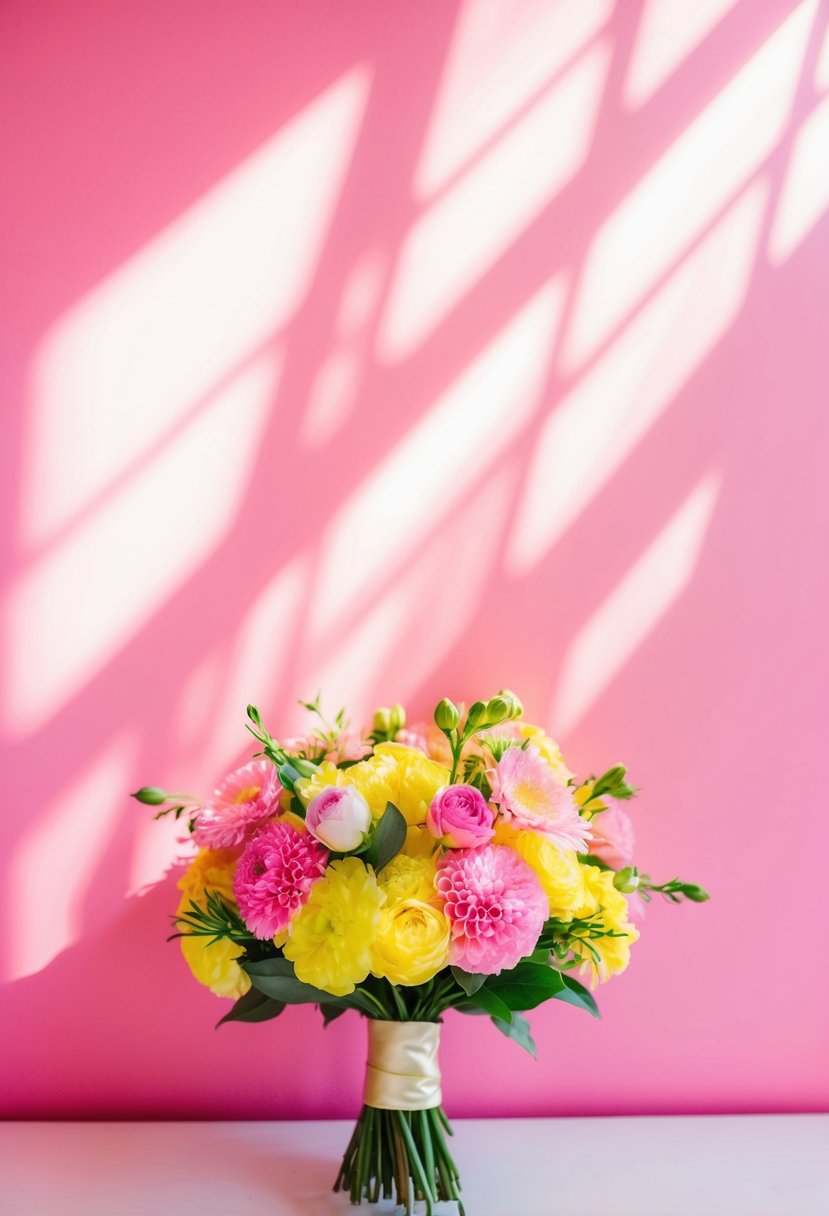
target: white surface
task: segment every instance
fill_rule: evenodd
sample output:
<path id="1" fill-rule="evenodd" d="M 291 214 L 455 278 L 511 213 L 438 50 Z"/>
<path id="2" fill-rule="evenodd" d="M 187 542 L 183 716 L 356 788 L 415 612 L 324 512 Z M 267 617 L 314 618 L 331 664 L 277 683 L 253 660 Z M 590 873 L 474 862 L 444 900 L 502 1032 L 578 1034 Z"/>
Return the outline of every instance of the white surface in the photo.
<path id="1" fill-rule="evenodd" d="M 462 1173 L 467 1216 L 829 1216 L 829 1115 L 480 1120 L 457 1121 L 453 1151 Z M 285 1216 L 312 1214 L 371 1213 L 371 1208 L 352 1209 L 345 1197 L 329 1192 L 352 1126 L 348 1122 L 124 1123 L 31 1123 L 0 1124 L 0 1209 L 9 1216 Z M 448 1203 L 438 1210 L 455 1212 Z"/>

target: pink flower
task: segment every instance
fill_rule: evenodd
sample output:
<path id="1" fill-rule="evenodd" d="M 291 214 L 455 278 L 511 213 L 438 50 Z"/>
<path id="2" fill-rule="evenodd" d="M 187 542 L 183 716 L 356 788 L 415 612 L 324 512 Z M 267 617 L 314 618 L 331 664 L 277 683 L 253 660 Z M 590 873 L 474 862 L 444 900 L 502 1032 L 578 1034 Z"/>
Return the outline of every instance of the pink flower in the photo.
<path id="1" fill-rule="evenodd" d="M 426 823 L 430 832 L 445 846 L 457 849 L 475 849 L 487 843 L 494 835 L 494 813 L 479 790 L 472 786 L 464 784 L 455 784 L 443 788 L 434 796 L 427 813 Z"/>
<path id="2" fill-rule="evenodd" d="M 333 786 L 325 789 L 315 796 L 308 805 L 305 822 L 309 832 L 331 850 L 346 853 L 358 848 L 362 843 L 372 824 L 372 815 L 366 799 L 354 786 L 337 787 Z"/>
<path id="3" fill-rule="evenodd" d="M 551 840 L 562 848 L 585 852 L 590 834 L 589 825 L 580 816 L 570 788 L 559 781 L 536 747 L 530 744 L 527 748 L 513 747 L 507 749 L 495 767 L 487 770 L 492 789 L 492 800 L 499 805 L 502 817 L 520 829 L 529 829 L 545 833 Z"/>
<path id="4" fill-rule="evenodd" d="M 605 804 L 607 809 L 595 814 L 590 821 L 591 838 L 589 849 L 591 854 L 616 870 L 632 865 L 635 839 L 632 821 L 618 799 L 603 794 L 600 801 Z"/>
<path id="5" fill-rule="evenodd" d="M 261 939 L 268 939 L 285 930 L 293 913 L 306 902 L 314 881 L 325 873 L 328 851 L 309 834 L 301 834 L 291 823 L 274 821 L 265 825 L 248 843 L 238 862 L 234 882 L 234 894 L 242 916 L 251 932 Z"/>
<path id="6" fill-rule="evenodd" d="M 510 848 L 489 845 L 483 848 L 446 853 L 438 864 L 437 889 L 445 901 L 445 912 L 451 923 L 452 940 L 449 962 L 473 973 L 494 974 L 513 967 L 534 949 L 548 914 L 549 904 L 536 875 L 529 865 Z"/>
<path id="7" fill-rule="evenodd" d="M 241 842 L 265 821 L 279 812 L 279 799 L 282 787 L 273 764 L 267 760 L 261 759 L 252 761 L 227 776 L 215 789 L 212 796 L 199 810 L 194 835 L 195 842 L 201 847 L 216 848 L 230 847 Z"/>

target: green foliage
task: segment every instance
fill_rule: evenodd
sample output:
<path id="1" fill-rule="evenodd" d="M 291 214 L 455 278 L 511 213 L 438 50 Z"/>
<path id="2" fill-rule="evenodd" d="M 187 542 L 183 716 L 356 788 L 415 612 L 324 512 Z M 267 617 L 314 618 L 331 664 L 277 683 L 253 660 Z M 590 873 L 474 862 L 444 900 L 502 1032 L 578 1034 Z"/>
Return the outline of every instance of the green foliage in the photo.
<path id="1" fill-rule="evenodd" d="M 553 999 L 557 999 L 586 1010 L 595 1018 L 600 1019 L 601 1013 L 591 993 L 578 981 L 569 975 L 560 974 L 563 986 L 559 991 L 553 994 Z"/>
<path id="2" fill-rule="evenodd" d="M 512 971 L 504 971 L 488 978 L 485 987 L 499 998 L 510 1010 L 523 1011 L 534 1008 L 559 993 L 564 986 L 561 974 L 546 964 L 527 961 L 521 961 Z"/>
<path id="3" fill-rule="evenodd" d="M 243 960 L 241 964 L 250 977 L 252 985 L 263 994 L 287 1005 L 302 1004 L 315 1004 L 346 1009 L 355 1008 L 371 1016 L 376 1016 L 378 1011 L 377 1003 L 371 1000 L 368 994 L 358 989 L 344 997 L 337 997 L 323 990 L 302 982 L 296 976 L 292 963 L 282 956 L 257 960 Z"/>
<path id="4" fill-rule="evenodd" d="M 324 1029 L 333 1021 L 347 1012 L 347 1007 L 343 1005 L 337 1005 L 326 1002 L 319 1005 L 319 1009 L 323 1019 L 323 1023 Z"/>
<path id="5" fill-rule="evenodd" d="M 168 940 L 190 935 L 210 937 L 212 943 L 223 938 L 246 945 L 256 941 L 234 907 L 228 904 L 217 892 L 208 890 L 205 893 L 205 903 L 204 907 L 190 899 L 184 911 L 173 917 L 173 924 L 179 927 Z"/>
<path id="6" fill-rule="evenodd" d="M 526 1051 L 535 1059 L 537 1055 L 537 1047 L 533 1039 L 528 1021 L 524 1015 L 518 1012 L 513 1012 L 511 1022 L 506 1022 L 496 1016 L 491 1018 L 493 1025 L 507 1037 L 515 1042 Z"/>
<path id="7" fill-rule="evenodd" d="M 269 997 L 253 987 L 248 992 L 238 999 L 228 1013 L 216 1024 L 216 1028 L 228 1022 L 235 1021 L 254 1023 L 266 1021 L 279 1016 L 284 1010 L 286 1006 L 284 1002 Z"/>
<path id="8" fill-rule="evenodd" d="M 512 1023 L 512 1011 L 499 994 L 492 990 L 489 985 L 485 984 L 468 997 L 469 1002 L 477 1006 L 493 1017 L 497 1017 L 507 1023 Z"/>
<path id="9" fill-rule="evenodd" d="M 367 857 L 378 874 L 399 852 L 406 840 L 407 826 L 405 818 L 398 808 L 392 803 L 388 802 L 384 813 L 377 824 L 372 841 L 367 852 Z"/>
<path id="10" fill-rule="evenodd" d="M 660 894 L 671 902 L 678 903 L 684 898 L 696 903 L 702 903 L 710 900 L 710 894 L 706 889 L 696 884 L 687 882 L 676 877 L 663 884 L 655 884 L 649 875 L 639 874 L 639 890 L 643 898 L 647 901 L 652 897 L 652 893 Z"/>
<path id="11" fill-rule="evenodd" d="M 486 980 L 486 975 L 477 973 L 469 973 L 457 967 L 452 966 L 450 969 L 452 975 L 457 983 L 469 997 L 480 989 Z"/>

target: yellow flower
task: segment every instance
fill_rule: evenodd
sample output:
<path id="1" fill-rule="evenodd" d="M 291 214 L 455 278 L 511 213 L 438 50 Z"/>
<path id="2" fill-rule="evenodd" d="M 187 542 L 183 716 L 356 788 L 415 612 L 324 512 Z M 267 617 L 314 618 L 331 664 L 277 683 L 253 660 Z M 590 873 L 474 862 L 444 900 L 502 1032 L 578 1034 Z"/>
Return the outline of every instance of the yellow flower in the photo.
<path id="1" fill-rule="evenodd" d="M 542 727 L 521 721 L 518 725 L 520 737 L 528 739 L 536 747 L 560 780 L 565 784 L 574 776 L 565 763 L 559 745 L 545 732 Z"/>
<path id="2" fill-rule="evenodd" d="M 502 820 L 496 821 L 494 843 L 506 845 L 514 850 L 527 862 L 537 875 L 549 902 L 550 915 L 561 920 L 570 920 L 584 901 L 584 881 L 582 875 L 583 867 L 579 863 L 575 852 L 560 848 L 542 833 L 530 830 L 517 830 Z"/>
<path id="3" fill-rule="evenodd" d="M 233 879 L 239 854 L 239 849 L 205 849 L 200 849 L 188 868 L 177 884 L 178 889 L 182 891 L 186 898 L 191 898 L 197 903 L 203 902 L 206 889 L 214 891 L 229 901 L 234 901 L 233 886 Z"/>
<path id="4" fill-rule="evenodd" d="M 604 929 L 613 935 L 589 939 L 589 944 L 599 957 L 598 962 L 584 944 L 574 943 L 573 953 L 584 961 L 580 971 L 590 977 L 593 987 L 596 982 L 604 983 L 612 976 L 625 970 L 629 962 L 631 944 L 638 940 L 639 932 L 630 921 L 627 900 L 613 885 L 613 873 L 585 864 L 582 868 L 584 883 L 584 900 L 574 914 L 580 918 L 598 917 Z"/>
<path id="5" fill-rule="evenodd" d="M 436 842 L 435 838 L 425 826 L 409 826 L 407 830 L 406 838 L 402 848 L 402 853 L 409 857 L 416 858 L 431 858 L 435 852 Z"/>
<path id="6" fill-rule="evenodd" d="M 217 995 L 237 999 L 250 989 L 250 979 L 236 961 L 244 952 L 242 946 L 225 938 L 214 941 L 208 936 L 186 934 L 180 939 L 182 953 L 194 977 Z M 205 909 L 207 891 L 215 892 L 234 906 L 233 877 L 239 853 L 234 849 L 201 849 L 176 886 L 183 892 L 176 916 L 186 915 L 191 901 Z"/>
<path id="7" fill-rule="evenodd" d="M 297 911 L 291 921 L 284 954 L 294 965 L 297 976 L 300 980 L 338 996 L 348 995 L 370 973 L 372 957 L 372 942 L 379 920 L 383 897 L 373 871 L 356 857 L 330 863 L 324 876 L 313 884 L 307 903 Z"/>
<path id="8" fill-rule="evenodd" d="M 354 785 L 365 798 L 376 820 L 385 812 L 387 803 L 391 802 L 399 808 L 410 825 L 424 824 L 429 805 L 438 789 L 449 782 L 449 769 L 432 760 L 418 749 L 391 742 L 377 744 L 372 756 L 345 769 L 339 769 L 331 762 L 324 762 L 313 776 L 296 782 L 296 791 L 306 807 L 313 797 L 328 786 Z"/>
<path id="9" fill-rule="evenodd" d="M 595 786 L 595 781 L 589 780 L 584 782 L 581 786 L 575 788 L 573 792 L 575 800 L 580 809 L 587 812 L 590 819 L 597 812 L 606 810 L 607 805 L 602 799 L 593 797 L 593 790 Z"/>
<path id="10" fill-rule="evenodd" d="M 215 941 L 208 937 L 188 934 L 180 938 L 182 953 L 194 977 L 209 988 L 215 995 L 237 999 L 250 990 L 251 980 L 236 960 L 243 954 L 243 946 L 224 938 Z M 180 913 L 186 902 L 186 898 L 179 909 Z"/>
<path id="11" fill-rule="evenodd" d="M 450 924 L 443 911 L 430 904 L 413 899 L 407 899 L 390 909 L 383 910 L 375 943 L 372 970 L 375 975 L 386 978 L 395 985 L 412 986 L 425 983 L 446 965 L 449 956 L 450 938 Z"/>
<path id="12" fill-rule="evenodd" d="M 400 852 L 383 869 L 378 876 L 378 884 L 385 897 L 386 907 L 390 908 L 406 900 L 415 900 L 425 903 L 435 902 L 438 898 L 434 883 L 436 872 L 436 863 L 429 857 L 412 857 Z"/>

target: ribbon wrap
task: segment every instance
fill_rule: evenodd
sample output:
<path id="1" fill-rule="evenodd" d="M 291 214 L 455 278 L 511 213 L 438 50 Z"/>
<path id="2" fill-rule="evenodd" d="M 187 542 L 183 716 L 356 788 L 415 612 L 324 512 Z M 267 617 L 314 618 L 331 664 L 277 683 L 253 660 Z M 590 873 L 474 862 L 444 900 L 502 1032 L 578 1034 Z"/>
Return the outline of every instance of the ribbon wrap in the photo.
<path id="1" fill-rule="evenodd" d="M 428 1022 L 401 1022 L 368 1020 L 368 1053 L 363 1100 L 365 1105 L 387 1110 L 423 1110 L 438 1106 L 442 1103 L 441 1083 L 438 1055 L 440 1024 Z"/>

